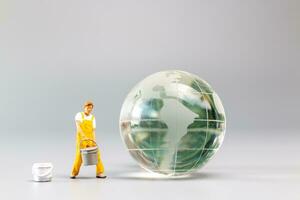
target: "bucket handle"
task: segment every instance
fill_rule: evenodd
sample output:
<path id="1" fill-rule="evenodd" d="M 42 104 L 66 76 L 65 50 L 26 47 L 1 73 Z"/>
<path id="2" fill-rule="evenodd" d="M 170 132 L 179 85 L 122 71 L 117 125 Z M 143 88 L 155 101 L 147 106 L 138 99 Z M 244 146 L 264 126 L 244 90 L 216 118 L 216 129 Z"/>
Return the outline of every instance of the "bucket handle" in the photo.
<path id="1" fill-rule="evenodd" d="M 82 147 L 81 146 L 83 141 L 92 141 L 98 148 L 97 142 L 96 144 L 95 140 L 91 139 L 84 139 L 80 141 L 79 147 Z M 80 149 L 81 149 L 82 148 L 80 148 Z"/>

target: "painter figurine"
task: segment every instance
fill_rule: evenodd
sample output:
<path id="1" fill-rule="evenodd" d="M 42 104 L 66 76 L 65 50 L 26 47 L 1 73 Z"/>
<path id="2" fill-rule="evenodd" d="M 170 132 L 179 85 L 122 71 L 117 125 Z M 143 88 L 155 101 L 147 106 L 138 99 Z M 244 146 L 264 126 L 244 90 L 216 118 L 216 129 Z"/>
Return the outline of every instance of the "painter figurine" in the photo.
<path id="1" fill-rule="evenodd" d="M 75 117 L 77 133 L 76 131 L 76 155 L 71 174 L 70 178 L 75 179 L 79 173 L 82 162 L 85 165 L 96 165 L 96 178 L 107 178 L 104 174 L 104 167 L 101 160 L 99 148 L 96 142 L 96 137 L 95 133 L 96 125 L 96 121 L 95 117 L 92 113 L 94 106 L 93 102 L 89 101 L 84 103 L 83 112 L 77 113 Z"/>

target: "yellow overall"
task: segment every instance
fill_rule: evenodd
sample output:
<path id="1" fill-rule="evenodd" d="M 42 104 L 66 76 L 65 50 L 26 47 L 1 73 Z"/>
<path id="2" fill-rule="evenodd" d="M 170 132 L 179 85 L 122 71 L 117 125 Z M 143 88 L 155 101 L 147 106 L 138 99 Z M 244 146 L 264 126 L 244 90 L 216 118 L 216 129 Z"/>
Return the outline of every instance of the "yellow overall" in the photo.
<path id="1" fill-rule="evenodd" d="M 81 143 L 81 147 L 80 144 L 81 140 L 84 139 L 79 132 L 77 132 L 76 137 L 76 155 L 75 160 L 74 162 L 71 176 L 77 176 L 80 170 L 81 164 L 82 164 L 82 160 L 80 150 L 80 148 L 92 147 L 96 145 L 91 141 L 84 141 Z M 85 137 L 92 140 L 96 141 L 96 138 L 93 129 L 93 122 L 94 116 L 89 120 L 88 120 L 84 118 L 84 114 L 83 112 L 81 113 L 82 117 L 82 121 L 80 124 L 80 126 L 83 132 Z M 101 160 L 100 156 L 100 152 L 98 149 L 98 163 L 96 166 L 96 175 L 98 175 L 104 172 L 104 167 Z"/>

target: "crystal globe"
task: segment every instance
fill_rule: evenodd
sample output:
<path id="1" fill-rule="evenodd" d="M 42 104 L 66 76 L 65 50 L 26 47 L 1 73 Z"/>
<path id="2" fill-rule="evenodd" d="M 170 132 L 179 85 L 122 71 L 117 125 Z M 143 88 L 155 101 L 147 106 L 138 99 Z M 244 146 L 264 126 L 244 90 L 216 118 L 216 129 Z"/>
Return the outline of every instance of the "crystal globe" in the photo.
<path id="1" fill-rule="evenodd" d="M 121 136 L 130 154 L 138 163 L 143 168 L 151 172 L 172 176 L 188 174 L 198 169 L 207 163 L 221 146 L 225 133 L 225 113 L 220 99 L 208 83 L 197 76 L 187 72 L 176 70 L 169 70 L 156 73 L 147 77 L 139 83 L 130 91 L 125 100 L 122 107 L 120 117 L 120 128 Z"/>

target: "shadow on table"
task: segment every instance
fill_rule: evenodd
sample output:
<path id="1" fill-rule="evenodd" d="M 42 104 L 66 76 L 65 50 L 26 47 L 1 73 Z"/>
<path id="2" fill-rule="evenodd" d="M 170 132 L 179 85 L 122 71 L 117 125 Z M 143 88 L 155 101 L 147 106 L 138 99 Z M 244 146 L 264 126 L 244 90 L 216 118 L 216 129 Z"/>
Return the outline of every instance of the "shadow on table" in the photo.
<path id="1" fill-rule="evenodd" d="M 122 170 L 114 171 L 110 171 L 109 177 L 113 179 L 128 180 L 147 180 L 160 181 L 181 180 L 198 180 L 219 179 L 225 179 L 227 175 L 222 173 L 210 172 L 204 172 L 206 171 L 199 172 L 195 172 L 188 175 L 180 176 L 167 176 L 153 173 L 142 170 L 139 166 L 133 165 L 127 165 L 129 166 L 124 166 L 123 165 Z"/>
<path id="2" fill-rule="evenodd" d="M 244 166 L 228 165 L 213 167 L 208 168 L 210 169 L 203 169 L 185 176 L 173 177 L 160 175 L 151 173 L 141 169 L 139 166 L 132 165 L 128 165 L 117 171 L 110 171 L 109 177 L 113 179 L 126 180 L 141 180 L 164 181 L 177 180 L 181 181 L 188 180 L 214 180 L 221 181 L 258 182 L 280 182 L 284 181 L 293 182 L 300 182 L 300 176 L 298 172 L 300 166 L 276 166 L 254 165 L 250 166 L 246 165 Z"/>

